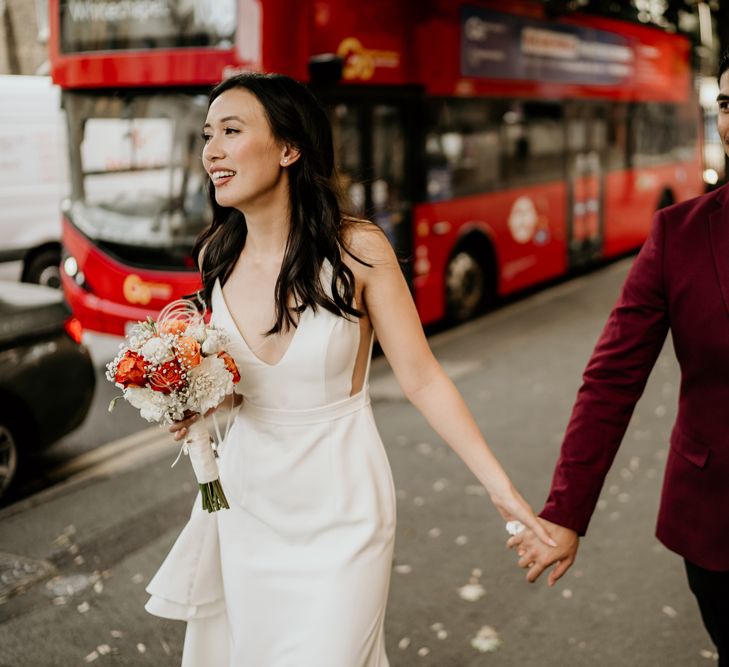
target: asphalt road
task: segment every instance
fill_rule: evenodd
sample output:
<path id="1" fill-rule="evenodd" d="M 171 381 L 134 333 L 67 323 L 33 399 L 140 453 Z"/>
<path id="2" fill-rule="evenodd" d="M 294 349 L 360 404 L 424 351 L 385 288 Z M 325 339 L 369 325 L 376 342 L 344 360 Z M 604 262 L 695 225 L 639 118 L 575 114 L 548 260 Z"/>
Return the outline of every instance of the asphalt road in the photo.
<path id="1" fill-rule="evenodd" d="M 468 470 L 402 397 L 383 359 L 374 363 L 372 385 L 375 413 L 393 470 L 398 500 L 398 532 L 386 626 L 391 667 L 537 667 L 699 667 L 716 663 L 685 580 L 681 559 L 663 548 L 653 536 L 661 480 L 677 398 L 678 372 L 669 343 L 660 357 L 608 479 L 576 565 L 553 590 L 542 583 L 529 586 L 504 545 L 506 534 L 501 520 Z M 27 573 L 24 591 L 0 597 L 0 666 L 141 665 L 178 666 L 184 625 L 146 616 L 144 587 L 177 536 L 193 502 L 192 473 L 182 465 L 170 471 L 170 452 L 140 448 L 136 459 L 103 469 L 96 478 L 52 490 L 0 511 L 0 548 L 7 561 L 27 557 L 14 571 Z M 489 442 L 522 493 L 537 508 L 543 502 L 582 371 L 631 261 L 627 260 L 537 294 L 431 339 L 434 351 L 465 396 Z"/>

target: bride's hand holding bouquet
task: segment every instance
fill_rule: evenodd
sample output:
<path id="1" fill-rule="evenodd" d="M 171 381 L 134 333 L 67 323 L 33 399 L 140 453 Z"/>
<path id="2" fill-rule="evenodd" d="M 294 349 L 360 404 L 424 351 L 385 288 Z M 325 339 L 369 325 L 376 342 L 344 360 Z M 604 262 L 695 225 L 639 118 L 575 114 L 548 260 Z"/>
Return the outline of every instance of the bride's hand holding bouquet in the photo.
<path id="1" fill-rule="evenodd" d="M 191 300 L 179 300 L 169 304 L 155 321 L 150 318 L 133 326 L 115 359 L 107 365 L 107 378 L 124 392 L 111 402 L 109 409 L 121 398 L 140 410 L 141 417 L 151 422 L 174 425 L 170 429 L 186 435 L 181 452 L 189 455 L 202 494 L 203 508 L 210 512 L 229 507 L 219 480 L 215 450 L 202 416 L 214 411 L 233 392 L 235 384 L 240 381 L 240 374 L 234 360 L 226 351 L 228 341 L 225 333 L 206 323 Z"/>

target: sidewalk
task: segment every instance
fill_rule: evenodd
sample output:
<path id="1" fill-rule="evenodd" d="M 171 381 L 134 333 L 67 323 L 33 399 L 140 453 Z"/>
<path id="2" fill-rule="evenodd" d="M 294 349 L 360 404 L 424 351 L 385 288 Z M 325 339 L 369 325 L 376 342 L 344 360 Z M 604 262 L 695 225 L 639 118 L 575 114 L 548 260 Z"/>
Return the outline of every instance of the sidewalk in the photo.
<path id="1" fill-rule="evenodd" d="M 501 520 L 470 473 L 402 397 L 383 359 L 374 364 L 372 385 L 375 413 L 393 470 L 398 495 L 398 532 L 387 621 L 388 653 L 392 667 L 583 667 L 699 667 L 716 664 L 678 557 L 667 551 L 652 537 L 663 468 L 675 408 L 678 374 L 669 344 L 661 356 L 603 492 L 599 506 L 574 568 L 555 589 L 526 585 L 511 553 L 503 548 L 506 536 Z M 185 461 L 170 471 L 176 448 L 170 447 L 151 448 L 152 458 L 122 472 L 112 467 L 100 476 L 57 488 L 0 512 L 0 667 L 39 667 L 85 665 L 179 665 L 184 625 L 146 615 L 144 586 L 159 566 L 189 513 L 194 497 L 193 476 Z M 543 501 L 583 367 L 629 265 L 627 261 L 538 294 L 431 340 L 434 350 L 463 393 L 488 440 L 524 495 L 537 508 Z"/>

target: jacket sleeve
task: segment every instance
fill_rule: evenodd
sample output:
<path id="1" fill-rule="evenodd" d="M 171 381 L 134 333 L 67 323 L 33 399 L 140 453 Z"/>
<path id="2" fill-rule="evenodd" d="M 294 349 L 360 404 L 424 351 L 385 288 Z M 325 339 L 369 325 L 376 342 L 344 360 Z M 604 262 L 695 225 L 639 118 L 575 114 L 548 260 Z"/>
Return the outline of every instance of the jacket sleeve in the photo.
<path id="1" fill-rule="evenodd" d="M 642 394 L 652 369 L 665 341 L 669 325 L 663 266 L 664 258 L 665 222 L 663 213 L 659 211 L 654 217 L 650 236 L 644 244 L 629 273 L 617 302 L 610 315 L 583 375 L 583 383 L 578 393 L 554 473 L 549 496 L 540 516 L 552 522 L 572 529 L 584 535 L 597 502 L 606 476 L 611 466 L 638 400 Z"/>

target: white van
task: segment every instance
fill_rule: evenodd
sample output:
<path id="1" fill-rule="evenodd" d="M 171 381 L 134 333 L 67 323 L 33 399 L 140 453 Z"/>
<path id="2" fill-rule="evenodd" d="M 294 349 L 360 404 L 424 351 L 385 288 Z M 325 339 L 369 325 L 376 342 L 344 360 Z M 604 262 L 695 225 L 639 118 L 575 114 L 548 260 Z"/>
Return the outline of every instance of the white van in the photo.
<path id="1" fill-rule="evenodd" d="M 0 75 L 0 262 L 22 261 L 21 277 L 23 281 L 56 286 L 60 284 L 59 266 L 61 250 L 60 202 L 68 194 L 66 122 L 61 105 L 60 88 L 54 85 L 49 77 L 37 76 Z"/>

